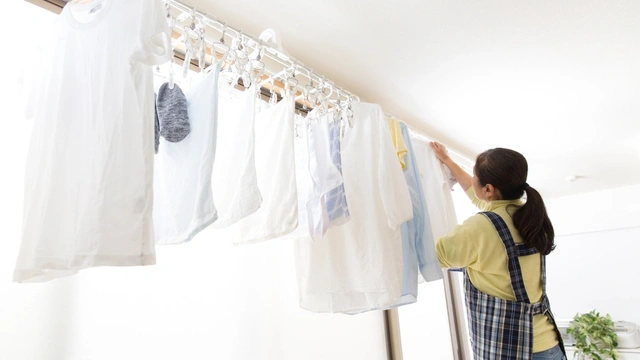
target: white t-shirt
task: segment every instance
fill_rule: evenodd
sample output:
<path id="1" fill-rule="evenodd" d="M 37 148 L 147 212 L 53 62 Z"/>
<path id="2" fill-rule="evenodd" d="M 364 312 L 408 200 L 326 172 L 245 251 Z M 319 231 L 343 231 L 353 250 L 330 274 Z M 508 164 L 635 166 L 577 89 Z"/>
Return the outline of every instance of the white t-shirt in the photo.
<path id="1" fill-rule="evenodd" d="M 217 229 L 229 226 L 258 210 L 262 202 L 262 197 L 258 187 L 256 171 L 255 148 L 255 111 L 257 92 L 257 85 L 253 85 L 243 91 L 234 90 L 226 81 L 225 74 L 221 73 L 220 78 L 221 86 L 218 107 L 218 121 L 216 149 L 216 155 L 213 168 L 212 181 L 213 198 L 218 212 L 218 219 L 211 227 Z"/>
<path id="2" fill-rule="evenodd" d="M 217 212 L 213 201 L 211 177 L 215 154 L 218 92 L 218 78 L 220 63 L 210 73 L 187 91 L 186 96 L 190 127 L 190 133 L 180 142 L 170 142 L 160 137 L 160 152 L 155 156 L 154 183 L 154 209 L 153 214 L 156 244 L 176 244 L 189 241 L 199 232 L 217 219 Z"/>
<path id="3" fill-rule="evenodd" d="M 286 97 L 281 101 L 272 107 L 263 110 L 256 115 L 255 126 L 255 131 L 258 135 L 255 139 L 255 158 L 258 186 L 263 199 L 260 209 L 241 220 L 232 226 L 236 243 L 253 243 L 267 240 L 286 235 L 295 230 L 298 224 L 298 207 L 296 185 L 294 150 L 294 97 Z"/>
<path id="4" fill-rule="evenodd" d="M 295 115 L 295 123 L 294 127 L 296 135 L 294 137 L 294 151 L 297 197 L 298 219 L 298 225 L 295 231 L 284 237 L 288 239 L 310 239 L 307 212 L 307 202 L 313 195 L 313 181 L 309 169 L 309 157 L 307 119 L 300 115 Z"/>
<path id="5" fill-rule="evenodd" d="M 301 307 L 314 312 L 343 312 L 352 313 L 387 307 L 397 303 L 401 295 L 403 264 L 400 225 L 413 217 L 411 201 L 407 185 L 391 139 L 386 119 L 381 108 L 374 104 L 356 103 L 352 105 L 355 115 L 355 126 L 348 129 L 342 142 L 342 157 L 344 185 L 351 218 L 345 225 L 329 229 L 321 240 L 313 241 L 309 238 L 300 238 L 296 243 L 296 262 Z"/>
<path id="6" fill-rule="evenodd" d="M 155 255 L 152 218 L 153 185 L 154 129 L 152 66 L 170 60 L 169 41 L 170 31 L 166 23 L 166 11 L 161 0 L 97 0 L 85 5 L 68 2 L 52 28 L 43 34 L 41 53 L 31 55 L 40 61 L 28 78 L 27 118 L 34 121 L 26 168 L 22 242 L 14 273 L 14 282 L 44 281 L 72 274 L 84 267 L 150 265 L 155 263 Z"/>
<path id="7" fill-rule="evenodd" d="M 443 236 L 448 234 L 457 224 L 457 220 L 449 183 L 449 178 L 446 171 L 446 167 L 438 160 L 433 150 L 427 142 L 418 137 L 412 136 L 412 142 L 416 160 L 421 179 L 434 239 L 438 239 Z"/>

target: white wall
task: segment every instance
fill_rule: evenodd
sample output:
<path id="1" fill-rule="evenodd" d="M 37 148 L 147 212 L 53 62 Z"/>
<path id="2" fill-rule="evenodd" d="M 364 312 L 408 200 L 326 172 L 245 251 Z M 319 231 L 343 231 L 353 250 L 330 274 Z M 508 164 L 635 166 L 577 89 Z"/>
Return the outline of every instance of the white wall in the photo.
<path id="1" fill-rule="evenodd" d="M 548 258 L 548 292 L 554 314 L 557 318 L 571 318 L 577 313 L 587 312 L 595 309 L 603 313 L 610 313 L 615 320 L 625 320 L 640 323 L 640 208 L 640 184 L 625 187 L 578 195 L 547 200 L 546 204 L 556 231 L 557 248 Z"/>
<path id="2" fill-rule="evenodd" d="M 20 240 L 24 164 L 28 139 L 28 130 L 22 115 L 17 88 L 20 59 L 1 56 L 0 65 L 5 72 L 0 106 L 3 110 L 0 146 L 0 226 L 3 235 L 0 244 L 0 360 L 87 360 L 138 359 L 171 360 L 180 359 L 313 360 L 340 359 L 384 360 L 386 356 L 382 314 L 378 312 L 354 316 L 313 314 L 299 309 L 291 241 L 275 241 L 253 246 L 234 247 L 220 235 L 205 231 L 189 244 L 158 248 L 158 265 L 149 267 L 103 268 L 86 270 L 75 276 L 40 284 L 14 284 L 10 282 Z M 12 14 L 0 24 L 4 33 L 16 35 L 6 37 L 3 47 L 29 56 L 29 32 L 35 36 L 54 15 L 25 2 L 13 1 L 7 4 L 6 12 Z"/>

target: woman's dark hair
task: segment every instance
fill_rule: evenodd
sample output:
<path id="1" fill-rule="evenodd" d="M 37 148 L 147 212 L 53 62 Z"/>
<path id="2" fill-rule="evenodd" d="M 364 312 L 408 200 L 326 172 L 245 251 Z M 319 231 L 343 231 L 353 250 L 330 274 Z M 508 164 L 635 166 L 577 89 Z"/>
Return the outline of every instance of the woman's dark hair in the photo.
<path id="1" fill-rule="evenodd" d="M 554 239 L 554 230 L 542 198 L 538 191 L 527 184 L 528 165 L 524 156 L 513 150 L 501 148 L 496 148 L 485 151 L 477 157 L 475 168 L 475 174 L 481 186 L 491 185 L 498 190 L 504 200 L 513 200 L 521 198 L 526 191 L 527 198 L 526 203 L 515 211 L 512 216 L 514 224 L 527 246 L 538 250 L 541 255 L 547 255 L 555 248 Z"/>

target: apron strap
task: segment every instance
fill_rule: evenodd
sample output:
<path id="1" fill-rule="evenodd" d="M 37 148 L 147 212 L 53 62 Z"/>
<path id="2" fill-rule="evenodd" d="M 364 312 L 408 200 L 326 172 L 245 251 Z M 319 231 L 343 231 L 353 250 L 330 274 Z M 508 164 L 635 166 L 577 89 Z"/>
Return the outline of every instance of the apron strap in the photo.
<path id="1" fill-rule="evenodd" d="M 511 285 L 517 301 L 530 304 L 522 276 L 522 272 L 518 258 L 520 256 L 525 256 L 534 254 L 538 252 L 536 248 L 527 248 L 524 244 L 516 245 L 506 223 L 504 221 L 500 216 L 493 212 L 480 212 L 491 221 L 499 236 L 504 244 L 508 259 L 508 268 L 511 281 Z M 542 274 L 543 287 L 545 282 L 545 276 Z M 544 275 L 544 267 L 541 270 Z"/>
<path id="2" fill-rule="evenodd" d="M 531 248 L 526 246 L 526 244 L 517 244 L 516 247 L 516 252 L 518 257 L 532 255 L 538 253 L 538 250 L 535 248 Z"/>

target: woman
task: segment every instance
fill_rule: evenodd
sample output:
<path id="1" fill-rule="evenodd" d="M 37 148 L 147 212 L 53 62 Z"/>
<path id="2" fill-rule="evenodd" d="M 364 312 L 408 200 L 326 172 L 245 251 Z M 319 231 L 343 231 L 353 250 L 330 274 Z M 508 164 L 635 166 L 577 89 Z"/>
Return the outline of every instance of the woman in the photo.
<path id="1" fill-rule="evenodd" d="M 547 215 L 544 203 L 539 193 L 526 183 L 528 168 L 526 159 L 516 151 L 500 148 L 488 150 L 477 156 L 473 178 L 451 160 L 445 147 L 435 142 L 430 144 L 437 156 L 450 170 L 474 204 L 484 212 L 471 217 L 448 234 L 437 241 L 436 251 L 441 266 L 447 268 L 464 268 L 467 311 L 475 359 L 566 359 L 566 354 L 545 293 L 545 258 L 554 248 L 554 229 Z M 527 200 L 523 203 L 521 199 L 526 192 Z"/>

